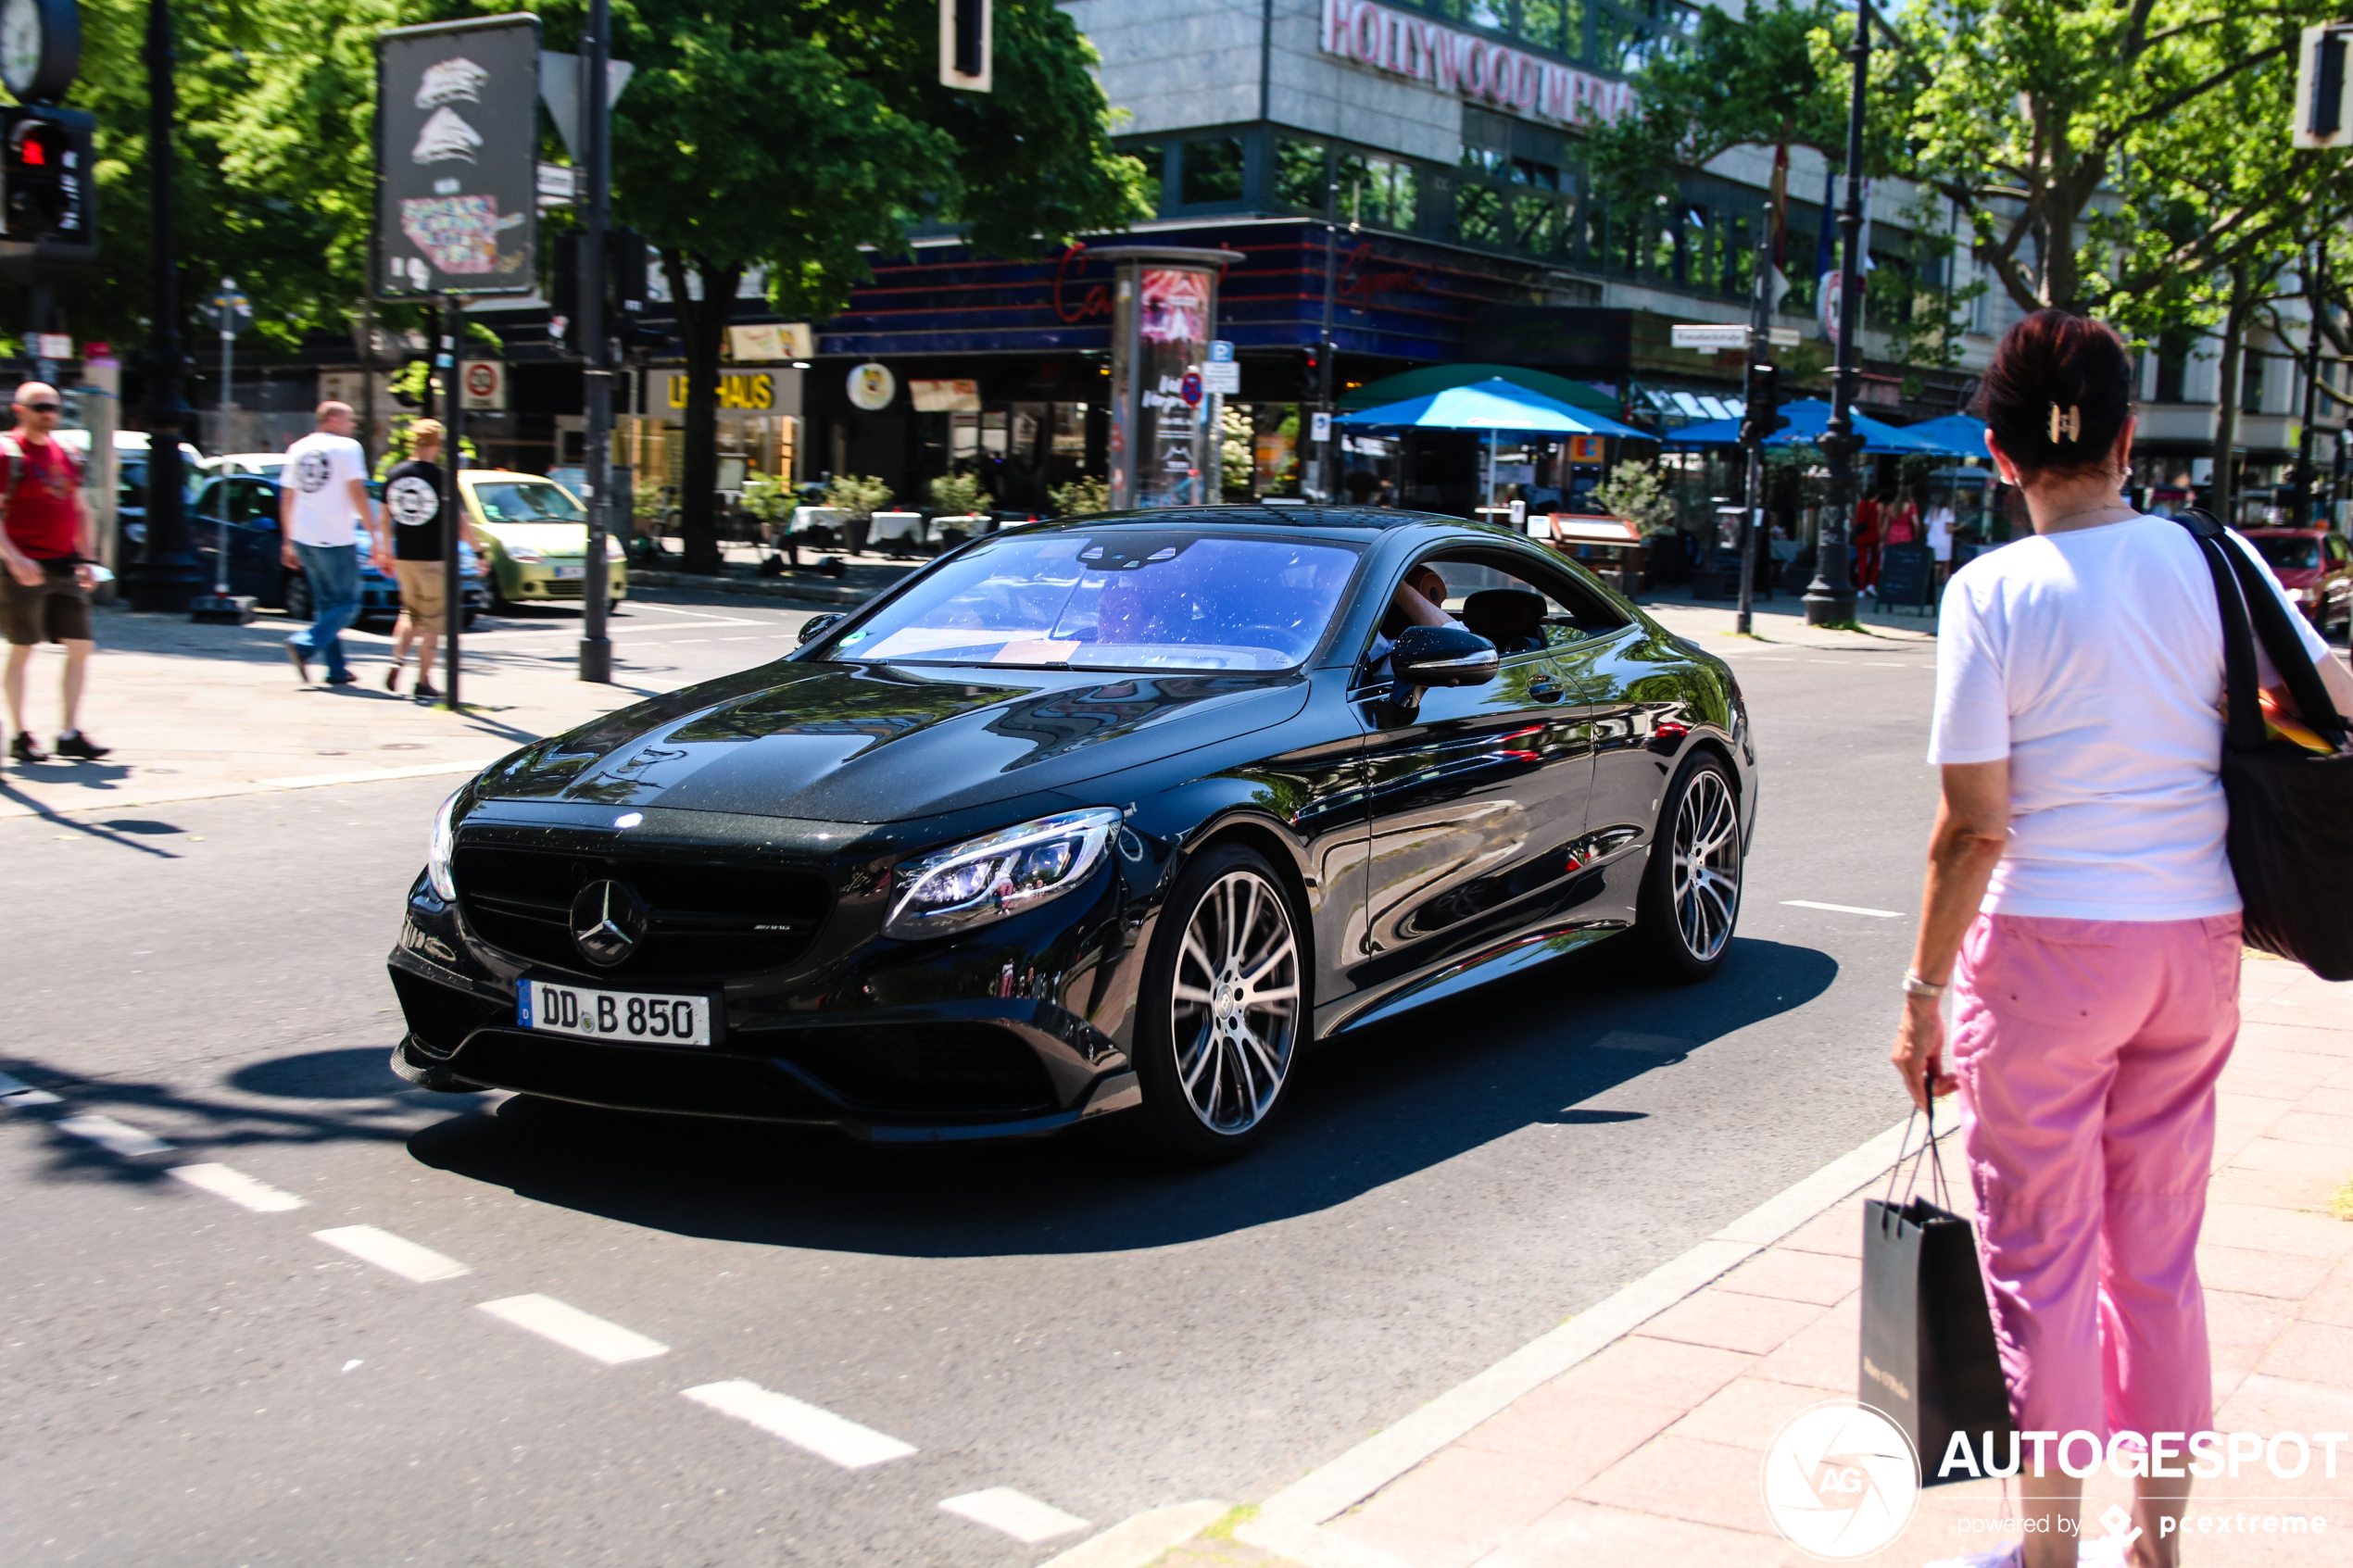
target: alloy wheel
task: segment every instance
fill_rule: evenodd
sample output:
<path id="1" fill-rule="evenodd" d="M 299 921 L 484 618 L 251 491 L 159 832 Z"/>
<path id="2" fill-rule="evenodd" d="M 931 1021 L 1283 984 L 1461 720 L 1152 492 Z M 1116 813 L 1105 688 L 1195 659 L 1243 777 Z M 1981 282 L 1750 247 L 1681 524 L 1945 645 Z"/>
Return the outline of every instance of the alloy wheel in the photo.
<path id="1" fill-rule="evenodd" d="M 1688 954 L 1703 962 L 1714 959 L 1729 939 L 1738 909 L 1742 868 L 1738 820 L 1730 790 L 1722 774 L 1714 768 L 1704 768 L 1692 774 L 1680 804 L 1672 839 L 1672 898 L 1680 937 Z"/>
<path id="2" fill-rule="evenodd" d="M 1250 869 L 1236 869 L 1218 878 L 1193 908 L 1177 954 L 1172 991 L 1171 1035 L 1179 1083 L 1193 1114 L 1214 1133 L 1229 1135 L 1248 1131 L 1271 1110 L 1290 1070 L 1299 1032 L 1300 960 L 1288 900 L 1267 878 Z"/>

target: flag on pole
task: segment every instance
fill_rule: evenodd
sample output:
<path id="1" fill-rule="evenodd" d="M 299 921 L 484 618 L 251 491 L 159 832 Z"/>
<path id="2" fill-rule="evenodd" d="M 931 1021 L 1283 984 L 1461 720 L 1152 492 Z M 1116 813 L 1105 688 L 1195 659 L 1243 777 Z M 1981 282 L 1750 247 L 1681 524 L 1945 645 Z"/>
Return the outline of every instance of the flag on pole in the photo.
<path id="1" fill-rule="evenodd" d="M 1818 318 L 1826 337 L 1835 344 L 1838 334 L 1838 292 L 1835 231 L 1835 174 L 1826 168 L 1816 261 Z"/>

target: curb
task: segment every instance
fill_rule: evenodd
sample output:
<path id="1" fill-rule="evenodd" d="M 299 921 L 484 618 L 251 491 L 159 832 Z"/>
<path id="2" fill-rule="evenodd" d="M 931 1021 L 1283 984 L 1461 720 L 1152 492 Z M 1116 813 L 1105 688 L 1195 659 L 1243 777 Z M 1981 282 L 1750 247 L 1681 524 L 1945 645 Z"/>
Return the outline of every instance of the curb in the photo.
<path id="1" fill-rule="evenodd" d="M 872 587 L 836 586 L 801 577 L 755 578 L 728 575 L 708 576 L 685 572 L 631 567 L 628 577 L 632 587 L 664 588 L 787 599 L 813 604 L 849 606 L 862 604 L 892 585 L 887 583 Z"/>
<path id="2" fill-rule="evenodd" d="M 1229 1510 L 1223 1502 L 1201 1500 L 1165 1506 L 1137 1514 L 1047 1561 L 1040 1568 L 1144 1568 L 1168 1550 L 1196 1536 L 1226 1516 Z"/>
<path id="3" fill-rule="evenodd" d="M 1853 1195 L 1895 1164 L 1907 1127 L 1899 1123 L 1798 1182 L 1686 1251 L 1275 1494 L 1255 1518 L 1237 1530 L 1244 1538 L 1323 1568 L 1374 1568 L 1381 1555 L 1314 1527 L 1350 1510 L 1528 1393 L 1596 1353 Z"/>

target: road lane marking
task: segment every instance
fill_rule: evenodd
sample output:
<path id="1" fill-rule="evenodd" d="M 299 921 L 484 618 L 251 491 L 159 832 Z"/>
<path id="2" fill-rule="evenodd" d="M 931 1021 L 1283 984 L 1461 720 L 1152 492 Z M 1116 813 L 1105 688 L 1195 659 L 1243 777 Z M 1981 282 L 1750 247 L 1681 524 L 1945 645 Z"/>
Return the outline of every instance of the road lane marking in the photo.
<path id="1" fill-rule="evenodd" d="M 109 1152 L 125 1157 L 139 1157 L 168 1151 L 175 1146 L 107 1116 L 87 1114 L 59 1119 L 54 1124 L 60 1130 L 99 1145 Z"/>
<path id="2" fill-rule="evenodd" d="M 1784 905 L 1834 912 L 1850 913 L 1879 918 L 1902 918 L 1901 912 L 1877 909 L 1801 899 L 1781 900 Z"/>
<path id="3" fill-rule="evenodd" d="M 528 1294 L 478 1304 L 483 1311 L 610 1366 L 668 1353 L 668 1347 L 545 1295 Z"/>
<path id="4" fill-rule="evenodd" d="M 914 1447 L 817 1407 L 741 1379 L 699 1386 L 682 1391 L 685 1397 L 766 1431 L 845 1468 L 859 1469 L 917 1453 Z"/>
<path id="5" fill-rule="evenodd" d="M 1918 664 L 1910 662 L 1888 661 L 1857 661 L 1869 667 L 1914 669 L 1922 667 Z"/>
<path id="6" fill-rule="evenodd" d="M 302 775 L 258 780 L 254 783 L 262 788 L 283 789 L 396 780 L 457 772 L 475 772 L 496 761 L 495 756 L 418 765 L 402 768 L 334 773 Z"/>
<path id="7" fill-rule="evenodd" d="M 1032 1545 L 1088 1528 L 1089 1523 L 1013 1489 L 1000 1486 L 941 1500 L 939 1508 Z"/>
<path id="8" fill-rule="evenodd" d="M 207 1162 L 170 1167 L 169 1174 L 183 1183 L 224 1198 L 254 1212 L 279 1212 L 305 1207 L 305 1200 L 222 1164 Z"/>
<path id="9" fill-rule="evenodd" d="M 18 1108 L 62 1103 L 58 1097 L 32 1086 L 4 1073 L 0 1073 L 0 1103 Z"/>
<path id="10" fill-rule="evenodd" d="M 431 1283 L 462 1276 L 472 1272 L 470 1267 L 435 1251 L 373 1226 L 355 1225 L 313 1232 L 315 1239 L 416 1283 Z"/>

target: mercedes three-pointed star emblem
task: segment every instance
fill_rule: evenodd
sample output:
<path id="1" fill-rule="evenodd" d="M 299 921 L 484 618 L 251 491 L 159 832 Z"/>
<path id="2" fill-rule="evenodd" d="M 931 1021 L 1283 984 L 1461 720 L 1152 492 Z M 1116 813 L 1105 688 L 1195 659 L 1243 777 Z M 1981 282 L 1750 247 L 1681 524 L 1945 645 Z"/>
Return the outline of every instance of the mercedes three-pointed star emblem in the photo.
<path id="1" fill-rule="evenodd" d="M 576 947 L 585 958 L 600 967 L 611 968 L 626 960 L 646 934 L 649 911 L 641 897 L 626 884 L 610 879 L 589 883 L 576 895 L 570 910 L 570 929 Z"/>

